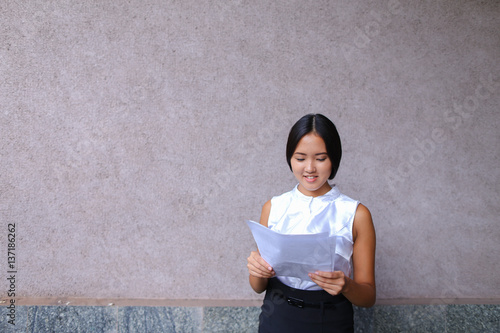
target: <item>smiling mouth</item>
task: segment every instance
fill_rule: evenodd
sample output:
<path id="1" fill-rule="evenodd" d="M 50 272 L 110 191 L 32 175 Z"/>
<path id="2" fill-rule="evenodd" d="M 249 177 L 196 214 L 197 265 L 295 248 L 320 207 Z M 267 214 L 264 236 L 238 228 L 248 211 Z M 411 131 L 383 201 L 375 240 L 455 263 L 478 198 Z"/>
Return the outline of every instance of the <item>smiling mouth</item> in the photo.
<path id="1" fill-rule="evenodd" d="M 306 180 L 306 181 L 311 182 L 315 181 L 317 177 L 318 176 L 304 176 Z"/>

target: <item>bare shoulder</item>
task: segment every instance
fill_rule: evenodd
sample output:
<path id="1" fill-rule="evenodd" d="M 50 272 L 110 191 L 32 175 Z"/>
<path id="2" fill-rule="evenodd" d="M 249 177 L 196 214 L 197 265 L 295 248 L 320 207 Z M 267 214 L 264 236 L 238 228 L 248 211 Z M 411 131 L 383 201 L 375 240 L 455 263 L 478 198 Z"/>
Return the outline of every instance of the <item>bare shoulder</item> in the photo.
<path id="1" fill-rule="evenodd" d="M 369 210 L 365 205 L 359 204 L 356 211 L 353 224 L 353 238 L 355 239 L 361 234 L 374 234 L 374 228 L 371 214 Z"/>
<path id="2" fill-rule="evenodd" d="M 271 207 L 271 200 L 268 200 L 263 206 L 261 214 L 260 223 L 261 224 L 267 227 L 268 227 L 268 221 L 270 213 Z"/>
<path id="3" fill-rule="evenodd" d="M 357 208 L 355 215 L 355 219 L 364 219 L 362 220 L 370 219 L 371 221 L 371 214 L 368 208 L 362 204 L 360 203 Z"/>

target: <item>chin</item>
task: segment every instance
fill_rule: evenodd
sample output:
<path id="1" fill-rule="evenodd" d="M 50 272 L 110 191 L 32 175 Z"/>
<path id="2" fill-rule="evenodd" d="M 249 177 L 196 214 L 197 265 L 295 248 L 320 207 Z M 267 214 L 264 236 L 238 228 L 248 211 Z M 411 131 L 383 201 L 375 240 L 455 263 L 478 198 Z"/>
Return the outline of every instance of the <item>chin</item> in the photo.
<path id="1" fill-rule="evenodd" d="M 322 192 L 324 186 L 325 187 L 326 186 L 331 187 L 326 179 L 321 185 L 311 184 L 304 182 L 300 182 L 301 186 L 304 190 L 309 192 L 312 194 L 319 192 Z M 329 191 L 325 191 L 325 193 L 327 192 Z"/>
<path id="2" fill-rule="evenodd" d="M 302 184 L 302 188 L 309 192 L 315 192 L 321 189 L 323 187 L 321 186 L 312 186 L 309 184 Z"/>

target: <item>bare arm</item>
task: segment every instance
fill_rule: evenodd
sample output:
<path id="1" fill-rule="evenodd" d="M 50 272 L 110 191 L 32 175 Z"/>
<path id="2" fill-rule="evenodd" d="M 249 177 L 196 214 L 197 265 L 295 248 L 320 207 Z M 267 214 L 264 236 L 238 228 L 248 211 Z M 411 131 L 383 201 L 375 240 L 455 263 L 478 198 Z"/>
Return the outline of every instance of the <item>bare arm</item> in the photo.
<path id="1" fill-rule="evenodd" d="M 247 259 L 248 262 L 247 265 L 249 272 L 249 281 L 252 288 L 255 292 L 260 293 L 266 290 L 269 278 L 275 276 L 275 273 L 271 266 L 261 257 L 258 251 L 252 251 L 250 255 Z M 271 204 L 270 200 L 263 205 L 261 216 L 260 223 L 267 227 L 268 225 L 268 220 L 270 212 Z"/>
<path id="2" fill-rule="evenodd" d="M 329 293 L 335 295 L 341 293 L 355 305 L 363 307 L 370 307 L 374 305 L 376 297 L 375 276 L 375 253 L 376 241 L 375 232 L 370 212 L 366 207 L 360 204 L 357 209 L 354 220 L 353 231 L 353 238 L 354 242 L 353 249 L 353 279 L 348 278 L 342 271 L 328 272 L 317 272 L 310 275 L 312 280 Z"/>

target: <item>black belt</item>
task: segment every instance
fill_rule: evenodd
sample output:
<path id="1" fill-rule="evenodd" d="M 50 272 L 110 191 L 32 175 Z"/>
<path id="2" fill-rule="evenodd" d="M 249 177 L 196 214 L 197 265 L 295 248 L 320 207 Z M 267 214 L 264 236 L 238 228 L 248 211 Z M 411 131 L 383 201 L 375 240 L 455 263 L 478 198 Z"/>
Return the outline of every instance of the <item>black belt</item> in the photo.
<path id="1" fill-rule="evenodd" d="M 334 308 L 336 303 L 332 302 L 331 302 L 309 303 L 304 301 L 304 300 L 292 297 L 286 297 L 287 303 L 290 305 L 300 308 L 308 307 L 309 308 Z"/>
<path id="2" fill-rule="evenodd" d="M 328 308 L 333 308 L 337 304 L 348 300 L 342 294 L 334 296 L 323 290 L 311 291 L 296 289 L 288 286 L 284 284 L 276 278 L 271 278 L 268 283 L 268 292 L 271 292 L 272 296 L 270 297 L 277 297 L 286 301 L 289 305 L 301 308 L 319 308 L 323 309 Z"/>

